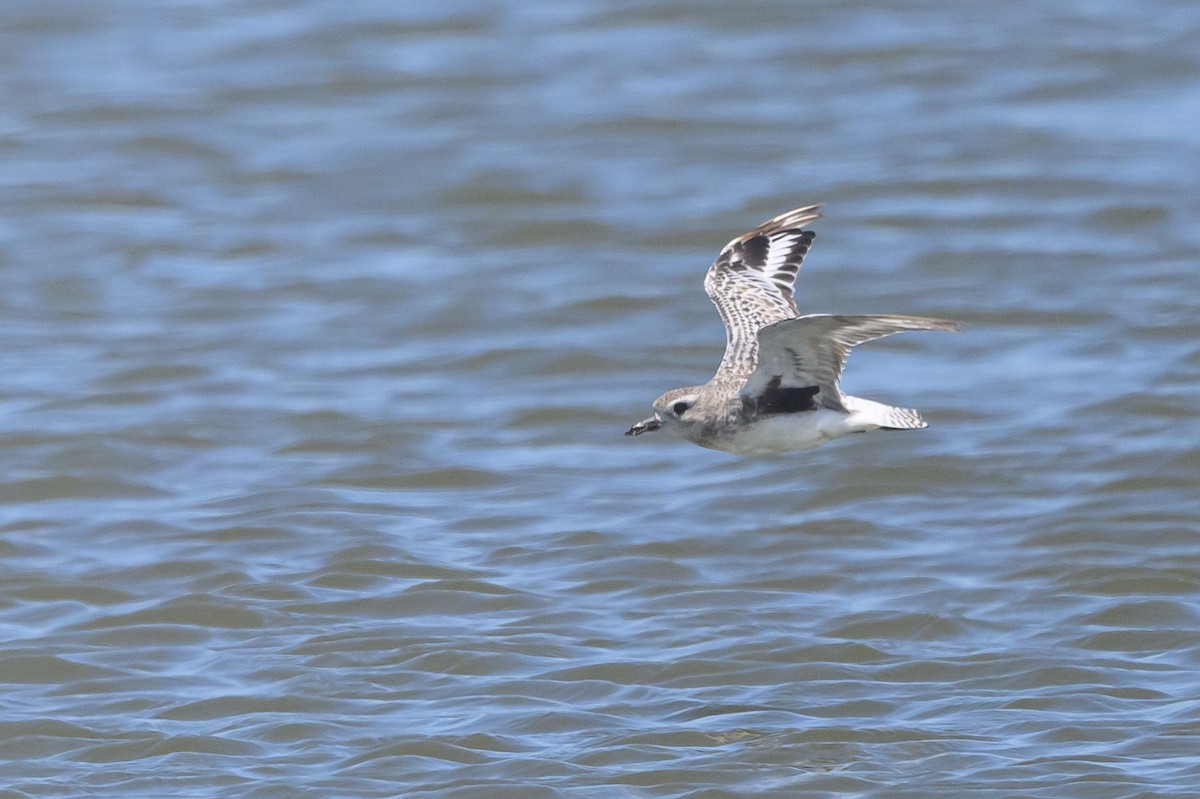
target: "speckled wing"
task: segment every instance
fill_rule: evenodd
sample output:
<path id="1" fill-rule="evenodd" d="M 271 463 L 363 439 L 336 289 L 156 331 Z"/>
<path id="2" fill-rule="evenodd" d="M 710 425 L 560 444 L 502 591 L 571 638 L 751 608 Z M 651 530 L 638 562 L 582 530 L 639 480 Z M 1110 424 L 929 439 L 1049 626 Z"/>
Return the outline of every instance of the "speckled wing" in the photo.
<path id="1" fill-rule="evenodd" d="M 962 324 L 954 321 L 913 316 L 885 315 L 858 316 L 814 314 L 780 321 L 758 330 L 758 364 L 738 394 L 752 400 L 786 389 L 819 388 L 814 401 L 822 407 L 837 410 L 845 410 L 839 379 L 850 349 L 859 344 L 896 333 L 912 330 L 961 330 Z"/>
<path id="2" fill-rule="evenodd" d="M 800 229 L 804 224 L 820 218 L 819 205 L 811 205 L 784 213 L 729 242 L 709 269 L 705 281 L 706 292 L 716 307 L 726 328 L 728 344 L 716 377 L 744 379 L 755 369 L 758 346 L 757 334 L 762 327 L 798 316 L 793 291 L 794 280 L 815 235 L 812 231 Z"/>

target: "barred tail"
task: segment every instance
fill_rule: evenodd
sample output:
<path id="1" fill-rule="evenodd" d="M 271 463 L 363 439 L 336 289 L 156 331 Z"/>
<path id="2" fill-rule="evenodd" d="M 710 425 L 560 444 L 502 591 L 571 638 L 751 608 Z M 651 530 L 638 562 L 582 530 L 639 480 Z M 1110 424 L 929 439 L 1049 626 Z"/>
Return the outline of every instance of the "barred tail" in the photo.
<path id="1" fill-rule="evenodd" d="M 921 429 L 928 426 L 917 410 L 890 406 L 862 398 L 846 396 L 843 403 L 851 413 L 851 421 L 867 428 L 875 428 L 899 430 L 908 429 Z"/>
<path id="2" fill-rule="evenodd" d="M 901 430 L 906 429 L 921 429 L 928 426 L 919 413 L 913 409 L 894 407 L 888 407 L 884 423 L 880 425 L 881 429 Z"/>

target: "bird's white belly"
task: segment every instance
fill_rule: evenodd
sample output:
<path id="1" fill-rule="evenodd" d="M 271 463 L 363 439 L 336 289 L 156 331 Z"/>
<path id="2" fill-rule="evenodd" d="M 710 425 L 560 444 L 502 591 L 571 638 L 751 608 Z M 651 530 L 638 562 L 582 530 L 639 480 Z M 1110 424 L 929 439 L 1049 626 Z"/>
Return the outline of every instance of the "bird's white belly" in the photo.
<path id="1" fill-rule="evenodd" d="M 733 435 L 705 444 L 739 455 L 761 455 L 788 452 L 812 448 L 838 437 L 865 429 L 863 426 L 850 424 L 850 415 L 842 412 L 821 409 L 813 411 L 766 416 L 740 428 Z"/>

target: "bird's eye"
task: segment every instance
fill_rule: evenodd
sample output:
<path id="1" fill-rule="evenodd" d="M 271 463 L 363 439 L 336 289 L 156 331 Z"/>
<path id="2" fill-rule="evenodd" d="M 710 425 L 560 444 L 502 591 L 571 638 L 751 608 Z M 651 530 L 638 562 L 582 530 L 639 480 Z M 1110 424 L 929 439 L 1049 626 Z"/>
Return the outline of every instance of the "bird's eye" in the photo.
<path id="1" fill-rule="evenodd" d="M 677 416 L 681 416 L 691 407 L 691 403 L 681 401 L 676 403 L 672 407 L 672 412 Z"/>

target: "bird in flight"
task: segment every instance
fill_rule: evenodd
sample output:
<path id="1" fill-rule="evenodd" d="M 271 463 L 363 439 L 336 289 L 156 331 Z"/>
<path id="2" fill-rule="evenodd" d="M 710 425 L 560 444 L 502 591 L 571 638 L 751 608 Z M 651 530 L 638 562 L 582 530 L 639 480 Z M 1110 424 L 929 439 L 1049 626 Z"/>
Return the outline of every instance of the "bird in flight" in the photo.
<path id="1" fill-rule="evenodd" d="M 821 217 L 818 204 L 783 213 L 729 242 L 709 269 L 703 285 L 725 325 L 727 338 L 724 356 L 714 376 L 702 386 L 678 388 L 665 393 L 652 403 L 653 415 L 625 431 L 629 437 L 663 429 L 704 447 L 744 456 L 775 454 L 811 448 L 848 434 L 878 429 L 919 429 L 927 426 L 918 412 L 844 394 L 838 383 L 849 349 L 859 344 L 906 330 L 961 330 L 961 322 L 905 315 L 799 315 L 794 299 L 794 281 L 816 233 L 803 226 Z"/>

